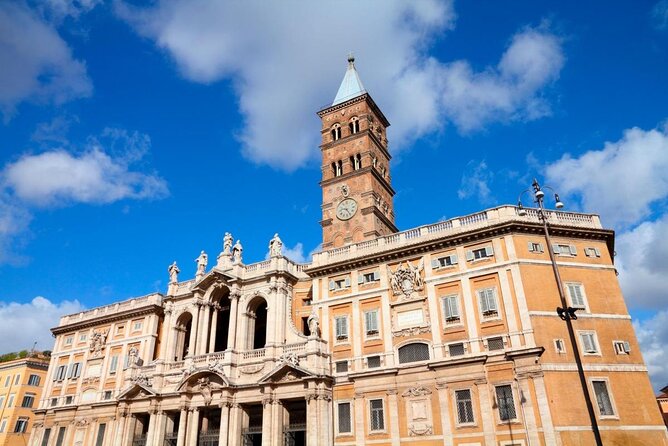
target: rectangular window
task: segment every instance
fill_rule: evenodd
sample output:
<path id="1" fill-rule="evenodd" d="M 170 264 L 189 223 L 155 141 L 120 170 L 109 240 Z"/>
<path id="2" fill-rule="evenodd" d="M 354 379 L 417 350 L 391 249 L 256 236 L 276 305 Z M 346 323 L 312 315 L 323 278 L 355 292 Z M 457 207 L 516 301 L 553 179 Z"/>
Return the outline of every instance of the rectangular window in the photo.
<path id="1" fill-rule="evenodd" d="M 66 396 L 65 401 L 65 403 L 66 405 L 73 404 L 73 396 Z"/>
<path id="2" fill-rule="evenodd" d="M 630 354 L 630 343 L 627 341 L 613 341 L 614 348 L 617 355 L 622 355 L 626 354 L 626 355 Z"/>
<path id="3" fill-rule="evenodd" d="M 2 409 L 4 404 L 5 396 L 3 395 L 1 396 L 0 397 L 0 409 Z"/>
<path id="4" fill-rule="evenodd" d="M 106 425 L 105 423 L 101 423 L 98 428 L 98 430 L 96 442 L 96 446 L 103 446 L 104 441 L 104 437 L 106 429 Z"/>
<path id="5" fill-rule="evenodd" d="M 380 280 L 380 277 L 379 272 L 375 271 L 376 272 L 372 272 L 361 274 L 358 277 L 358 283 L 359 285 L 363 284 L 372 283 Z"/>
<path id="6" fill-rule="evenodd" d="M 500 337 L 496 337 L 488 338 L 487 342 L 488 346 L 488 350 L 492 351 L 497 350 L 503 350 L 504 346 L 503 337 L 498 336 Z"/>
<path id="7" fill-rule="evenodd" d="M 451 295 L 442 298 L 445 320 L 446 324 L 452 324 L 460 322 L 460 312 L 458 306 L 458 295 Z"/>
<path id="8" fill-rule="evenodd" d="M 576 245 L 560 244 L 553 244 L 552 249 L 553 247 L 553 253 L 562 256 L 576 256 L 577 254 L 577 250 L 575 246 Z"/>
<path id="9" fill-rule="evenodd" d="M 110 358 L 110 362 L 109 373 L 111 374 L 115 374 L 117 370 L 118 364 L 118 355 L 115 355 Z"/>
<path id="10" fill-rule="evenodd" d="M 21 407 L 27 408 L 31 408 L 33 407 L 35 395 L 33 394 L 26 394 L 23 398 L 22 402 Z"/>
<path id="11" fill-rule="evenodd" d="M 455 391 L 455 397 L 457 409 L 458 424 L 469 424 L 474 423 L 474 419 L 471 395 L 471 389 L 466 389 L 462 390 Z"/>
<path id="12" fill-rule="evenodd" d="M 379 331 L 378 322 L 378 310 L 372 310 L 364 313 L 365 318 L 365 330 L 366 336 L 371 336 L 378 335 Z"/>
<path id="13" fill-rule="evenodd" d="M 448 350 L 449 356 L 460 356 L 465 354 L 465 350 L 464 343 L 455 343 L 453 344 L 449 344 L 448 346 Z"/>
<path id="14" fill-rule="evenodd" d="M 116 335 L 120 335 L 124 334 L 124 325 L 118 325 L 117 327 L 116 325 L 115 333 Z"/>
<path id="15" fill-rule="evenodd" d="M 103 395 L 103 399 L 106 400 L 110 400 L 112 397 L 112 391 L 105 391 Z"/>
<path id="16" fill-rule="evenodd" d="M 564 354 L 566 353 L 565 344 L 563 339 L 554 339 L 554 343 L 556 352 L 560 354 Z"/>
<path id="17" fill-rule="evenodd" d="M 335 364 L 336 372 L 339 373 L 344 373 L 348 372 L 348 361 L 337 361 Z"/>
<path id="18" fill-rule="evenodd" d="M 335 280 L 330 280 L 329 283 L 329 289 L 330 291 L 334 291 L 343 289 L 351 287 L 350 282 L 350 277 L 345 277 L 347 278 L 343 278 Z"/>
<path id="19" fill-rule="evenodd" d="M 81 333 L 79 337 L 79 342 L 85 342 L 87 340 L 88 334 L 86 333 Z"/>
<path id="20" fill-rule="evenodd" d="M 486 258 L 492 257 L 494 253 L 493 248 L 490 246 L 487 247 L 470 250 L 466 252 L 467 261 L 473 261 Z"/>
<path id="21" fill-rule="evenodd" d="M 60 427 L 58 433 L 57 440 L 55 446 L 62 446 L 63 444 L 65 434 L 66 430 L 66 427 Z"/>
<path id="22" fill-rule="evenodd" d="M 371 427 L 370 430 L 375 431 L 384 430 L 384 420 L 383 399 L 374 399 L 370 401 L 370 416 L 371 418 L 370 423 Z"/>
<path id="23" fill-rule="evenodd" d="M 538 253 L 543 253 L 544 251 L 543 247 L 541 243 L 533 242 L 528 242 L 528 248 L 529 252 Z"/>
<path id="24" fill-rule="evenodd" d="M 53 379 L 55 381 L 61 381 L 65 379 L 66 374 L 67 370 L 67 366 L 65 365 L 60 365 L 56 370 L 56 372 Z"/>
<path id="25" fill-rule="evenodd" d="M 8 422 L 7 418 L 4 418 L 0 423 L 0 433 L 4 432 L 6 428 L 7 422 Z"/>
<path id="26" fill-rule="evenodd" d="M 7 376 L 5 380 L 4 387 L 8 387 L 10 385 L 11 381 L 11 376 Z"/>
<path id="27" fill-rule="evenodd" d="M 58 398 L 54 397 L 55 398 L 51 398 L 50 402 L 50 406 L 52 407 L 57 405 L 58 401 Z"/>
<path id="28" fill-rule="evenodd" d="M 64 340 L 64 344 L 65 346 L 69 346 L 72 345 L 73 341 L 73 336 L 71 335 L 69 336 L 67 336 Z"/>
<path id="29" fill-rule="evenodd" d="M 598 381 L 592 381 L 594 391 L 598 405 L 600 416 L 614 416 L 615 414 L 613 409 L 612 402 L 609 395 L 607 386 L 607 382 L 602 380 Z"/>
<path id="30" fill-rule="evenodd" d="M 68 375 L 67 377 L 70 378 L 75 379 L 79 377 L 81 373 L 81 365 L 83 365 L 79 362 L 77 362 L 70 365 Z"/>
<path id="31" fill-rule="evenodd" d="M 589 247 L 591 248 L 585 248 L 584 252 L 587 257 L 599 257 L 601 256 L 600 251 L 598 248 L 593 248 Z"/>
<path id="32" fill-rule="evenodd" d="M 498 316 L 498 309 L 497 302 L 495 294 L 495 288 L 487 288 L 478 291 L 478 295 L 480 304 L 480 309 L 482 314 L 484 318 L 492 318 Z"/>
<path id="33" fill-rule="evenodd" d="M 44 431 L 44 433 L 42 439 L 41 446 L 48 446 L 49 439 L 51 431 L 51 428 L 46 428 Z"/>
<path id="34" fill-rule="evenodd" d="M 573 308 L 585 309 L 586 307 L 584 293 L 582 284 L 576 283 L 567 283 L 566 285 L 571 304 Z"/>
<path id="35" fill-rule="evenodd" d="M 335 318 L 336 336 L 336 341 L 344 341 L 348 339 L 348 320 L 347 316 L 340 316 Z"/>
<path id="36" fill-rule="evenodd" d="M 351 410 L 351 405 L 348 401 L 343 403 L 338 403 L 338 433 L 352 433 Z"/>
<path id="37" fill-rule="evenodd" d="M 598 344 L 596 340 L 596 336 L 594 332 L 581 332 L 580 337 L 582 348 L 585 354 L 595 354 L 599 353 Z"/>
<path id="38" fill-rule="evenodd" d="M 499 417 L 501 421 L 505 421 L 512 420 L 516 419 L 516 414 L 511 385 L 496 386 L 496 396 L 499 413 Z"/>
<path id="39" fill-rule="evenodd" d="M 14 430 L 14 433 L 25 433 L 27 428 L 28 422 L 28 418 L 19 418 L 16 423 Z"/>
<path id="40" fill-rule="evenodd" d="M 20 381 L 20 374 L 17 374 L 16 376 L 15 374 L 14 385 L 18 385 Z"/>
<path id="41" fill-rule="evenodd" d="M 458 259 L 457 255 L 453 254 L 448 256 L 441 257 L 432 260 L 432 269 L 444 268 L 447 267 L 456 265 L 458 263 Z"/>
<path id="42" fill-rule="evenodd" d="M 15 397 L 15 394 L 10 394 L 8 400 L 7 406 L 8 408 L 13 406 Z"/>
<path id="43" fill-rule="evenodd" d="M 40 376 L 32 374 L 29 376 L 28 385 L 33 386 L 39 386 L 40 382 Z"/>
<path id="44" fill-rule="evenodd" d="M 377 368 L 381 367 L 381 360 L 380 356 L 376 355 L 375 356 L 371 356 L 367 357 L 367 367 L 370 368 Z"/>

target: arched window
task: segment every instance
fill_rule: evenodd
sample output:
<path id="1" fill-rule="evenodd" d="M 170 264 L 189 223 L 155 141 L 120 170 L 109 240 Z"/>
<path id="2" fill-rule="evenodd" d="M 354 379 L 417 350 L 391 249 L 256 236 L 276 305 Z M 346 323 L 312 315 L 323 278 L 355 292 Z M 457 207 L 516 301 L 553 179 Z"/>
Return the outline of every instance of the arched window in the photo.
<path id="1" fill-rule="evenodd" d="M 350 132 L 351 134 L 355 134 L 359 132 L 359 120 L 357 117 L 353 117 L 350 122 L 349 125 Z"/>
<path id="2" fill-rule="evenodd" d="M 255 349 L 264 348 L 267 340 L 267 335 L 266 331 L 267 327 L 267 303 L 262 297 L 258 297 L 249 304 L 247 315 L 248 317 L 248 325 L 247 338 L 248 340 L 247 349 Z"/>
<path id="3" fill-rule="evenodd" d="M 361 154 L 358 153 L 355 157 L 355 170 L 357 170 L 362 168 L 362 161 Z"/>
<path id="4" fill-rule="evenodd" d="M 192 325 L 192 315 L 187 312 L 181 315 L 177 320 L 175 329 L 176 331 L 176 349 L 174 353 L 174 361 L 180 361 L 190 354 L 190 341 Z"/>
<path id="5" fill-rule="evenodd" d="M 343 167 L 342 160 L 339 160 L 336 165 L 336 176 L 341 176 L 343 173 Z"/>
<path id="6" fill-rule="evenodd" d="M 331 166 L 332 168 L 332 172 L 334 176 L 338 176 L 337 173 L 337 167 L 335 162 L 332 162 Z"/>
<path id="7" fill-rule="evenodd" d="M 336 141 L 340 139 L 341 137 L 341 129 L 340 124 L 334 124 L 331 131 L 332 139 L 334 141 Z"/>
<path id="8" fill-rule="evenodd" d="M 422 361 L 430 360 L 429 350 L 429 346 L 424 343 L 411 343 L 398 348 L 399 364 Z"/>
<path id="9" fill-rule="evenodd" d="M 231 302 L 229 298 L 229 289 L 223 288 L 222 292 L 218 290 L 212 297 L 213 307 L 210 316 L 210 320 L 209 324 L 210 330 L 207 349 L 208 353 L 224 351 L 229 348 L 228 343 L 228 331 L 230 316 Z"/>

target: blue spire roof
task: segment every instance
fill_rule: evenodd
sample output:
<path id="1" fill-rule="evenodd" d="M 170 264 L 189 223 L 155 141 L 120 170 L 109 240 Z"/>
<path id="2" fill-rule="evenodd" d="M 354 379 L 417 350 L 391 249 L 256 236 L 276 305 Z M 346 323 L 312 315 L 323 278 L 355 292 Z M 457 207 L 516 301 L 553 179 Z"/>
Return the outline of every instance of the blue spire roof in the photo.
<path id="1" fill-rule="evenodd" d="M 348 67 L 334 100 L 332 106 L 342 103 L 348 100 L 366 93 L 366 91 L 355 68 L 354 63 L 355 60 L 351 53 L 348 58 Z"/>

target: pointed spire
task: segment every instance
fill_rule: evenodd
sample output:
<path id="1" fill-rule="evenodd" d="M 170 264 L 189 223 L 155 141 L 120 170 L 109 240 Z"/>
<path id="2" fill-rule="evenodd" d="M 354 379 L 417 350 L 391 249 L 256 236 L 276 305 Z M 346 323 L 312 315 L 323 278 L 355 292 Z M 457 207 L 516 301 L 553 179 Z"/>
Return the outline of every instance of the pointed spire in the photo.
<path id="1" fill-rule="evenodd" d="M 363 86 L 354 64 L 355 59 L 352 53 L 349 53 L 348 58 L 348 67 L 332 105 L 333 106 L 363 94 L 367 92 L 366 91 Z"/>

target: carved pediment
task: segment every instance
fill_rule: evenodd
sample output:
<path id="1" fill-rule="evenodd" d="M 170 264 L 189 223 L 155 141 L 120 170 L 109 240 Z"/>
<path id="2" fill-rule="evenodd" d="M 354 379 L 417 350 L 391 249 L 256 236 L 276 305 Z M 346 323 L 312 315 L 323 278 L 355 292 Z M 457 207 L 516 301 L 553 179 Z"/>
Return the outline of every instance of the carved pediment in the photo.
<path id="1" fill-rule="evenodd" d="M 221 369 L 214 367 L 209 367 L 196 371 L 183 378 L 177 387 L 177 391 L 184 392 L 182 391 L 198 393 L 202 391 L 202 385 L 206 384 L 209 390 L 209 391 L 220 388 L 229 386 L 229 381 Z"/>
<path id="2" fill-rule="evenodd" d="M 224 287 L 229 289 L 228 281 L 232 278 L 224 274 L 219 271 L 213 269 L 206 274 L 194 285 L 193 290 L 207 291 L 211 289 L 216 288 Z"/>
<path id="3" fill-rule="evenodd" d="M 314 376 L 311 372 L 301 367 L 288 362 L 282 362 L 257 382 L 261 383 L 274 382 L 276 383 L 281 382 L 291 382 L 300 380 L 306 377 Z"/>
<path id="4" fill-rule="evenodd" d="M 151 387 L 143 382 L 134 382 L 125 390 L 118 396 L 118 400 L 128 400 L 145 398 L 157 395 L 156 390 Z"/>

